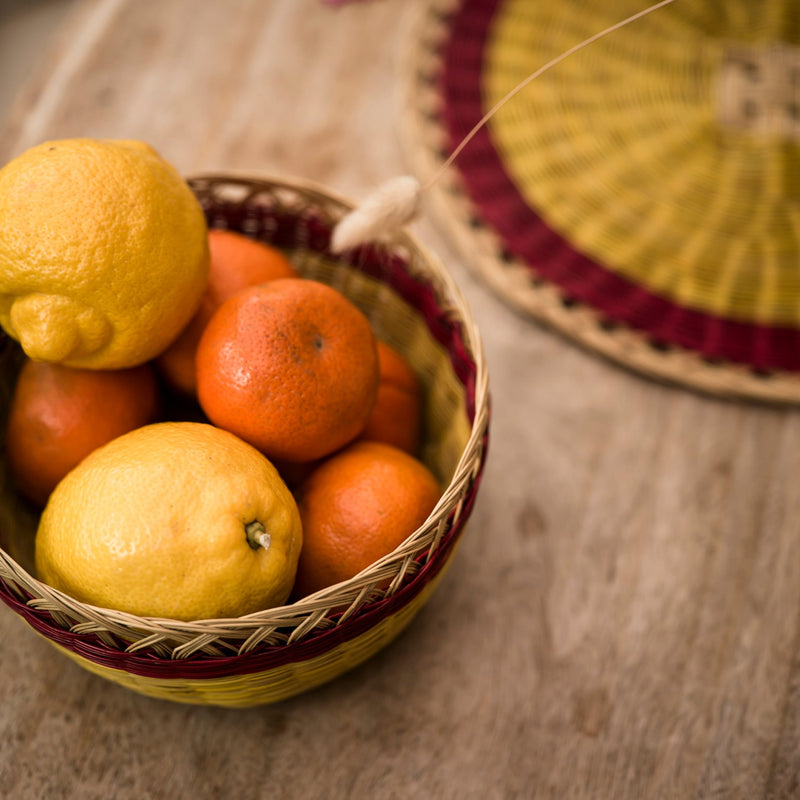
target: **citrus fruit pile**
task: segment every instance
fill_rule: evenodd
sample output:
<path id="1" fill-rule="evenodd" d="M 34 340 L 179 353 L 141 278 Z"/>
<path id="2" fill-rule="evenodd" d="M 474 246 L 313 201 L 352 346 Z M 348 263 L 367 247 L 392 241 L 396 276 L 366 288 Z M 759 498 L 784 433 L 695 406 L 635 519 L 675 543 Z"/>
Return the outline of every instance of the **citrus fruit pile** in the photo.
<path id="1" fill-rule="evenodd" d="M 425 521 L 440 497 L 440 484 L 420 459 L 423 391 L 413 368 L 399 352 L 377 338 L 367 317 L 341 291 L 301 276 L 286 253 L 235 231 L 208 229 L 198 201 L 176 170 L 145 143 L 74 138 L 41 144 L 0 168 L 0 325 L 25 353 L 7 416 L 5 456 L 17 490 L 42 511 L 34 543 L 38 578 L 82 602 L 139 615 L 187 620 L 239 616 L 282 604 L 349 578 L 392 551 Z"/>

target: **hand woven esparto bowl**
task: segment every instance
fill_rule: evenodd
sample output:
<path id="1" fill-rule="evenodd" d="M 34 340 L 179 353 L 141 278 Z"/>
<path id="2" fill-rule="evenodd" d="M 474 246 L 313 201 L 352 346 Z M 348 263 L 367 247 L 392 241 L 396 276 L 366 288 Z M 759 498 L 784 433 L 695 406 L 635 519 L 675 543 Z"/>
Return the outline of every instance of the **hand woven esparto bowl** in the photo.
<path id="1" fill-rule="evenodd" d="M 302 182 L 231 176 L 207 176 L 189 180 L 204 209 L 210 226 L 237 230 L 281 248 L 289 254 L 302 275 L 328 283 L 346 294 L 369 318 L 376 333 L 406 356 L 423 382 L 425 405 L 423 459 L 444 486 L 443 496 L 424 524 L 394 551 L 353 578 L 291 604 L 234 619 L 186 622 L 141 617 L 86 605 L 36 580 L 31 563 L 37 516 L 15 493 L 3 457 L 0 473 L 0 599 L 59 650 L 90 671 L 146 695 L 182 702 L 233 707 L 244 707 L 279 701 L 323 684 L 365 661 L 397 636 L 426 602 L 451 560 L 473 506 L 486 455 L 489 418 L 488 378 L 479 334 L 460 291 L 443 267 L 405 231 L 337 257 L 328 250 L 331 229 L 353 206 L 321 189 Z M 4 423 L 22 351 L 6 337 L 0 345 L 0 421 Z"/>

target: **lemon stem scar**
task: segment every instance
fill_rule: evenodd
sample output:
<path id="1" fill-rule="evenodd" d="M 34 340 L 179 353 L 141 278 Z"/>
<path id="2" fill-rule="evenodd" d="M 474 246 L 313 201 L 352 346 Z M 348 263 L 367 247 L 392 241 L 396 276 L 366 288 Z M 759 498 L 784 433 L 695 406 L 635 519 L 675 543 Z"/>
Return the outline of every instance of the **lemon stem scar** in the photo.
<path id="1" fill-rule="evenodd" d="M 271 539 L 264 526 L 260 521 L 255 520 L 245 525 L 245 531 L 247 542 L 252 549 L 256 550 L 260 547 L 267 551 L 270 547 Z"/>

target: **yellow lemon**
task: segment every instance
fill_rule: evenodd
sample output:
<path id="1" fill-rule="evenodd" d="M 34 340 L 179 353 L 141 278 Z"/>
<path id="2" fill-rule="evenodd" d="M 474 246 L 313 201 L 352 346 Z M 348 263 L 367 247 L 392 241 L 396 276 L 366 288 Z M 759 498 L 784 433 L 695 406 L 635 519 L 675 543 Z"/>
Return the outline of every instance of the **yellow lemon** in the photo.
<path id="1" fill-rule="evenodd" d="M 274 467 L 261 453 L 232 434 L 204 423 L 164 422 L 145 426 L 123 435 L 93 452 L 57 485 L 43 513 L 35 539 L 35 561 L 39 579 L 84 603 L 146 616 L 188 620 L 234 617 L 283 604 L 291 591 L 302 542 L 301 524 L 296 503 Z"/>
<path id="2" fill-rule="evenodd" d="M 176 337 L 197 309 L 208 275 L 207 225 L 199 202 L 175 168 L 143 142 L 78 138 L 46 142 L 26 151 L 0 169 L 0 324 L 32 359 L 88 368 L 114 369 L 135 366 L 160 354 Z"/>

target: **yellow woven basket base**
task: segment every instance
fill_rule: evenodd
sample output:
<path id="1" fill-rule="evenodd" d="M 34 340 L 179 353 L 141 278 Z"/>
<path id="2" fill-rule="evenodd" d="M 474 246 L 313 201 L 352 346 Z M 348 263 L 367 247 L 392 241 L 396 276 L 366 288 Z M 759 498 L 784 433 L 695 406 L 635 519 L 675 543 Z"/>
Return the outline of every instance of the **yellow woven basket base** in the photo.
<path id="1" fill-rule="evenodd" d="M 182 703 L 208 705 L 232 708 L 243 708 L 276 703 L 325 684 L 366 661 L 394 640 L 408 625 L 427 601 L 449 566 L 449 561 L 434 579 L 429 582 L 419 595 L 393 615 L 385 618 L 361 635 L 318 656 L 305 660 L 286 664 L 263 672 L 229 676 L 215 679 L 190 680 L 150 678 L 103 666 L 82 657 L 46 639 L 53 647 L 90 672 L 146 696 Z"/>

